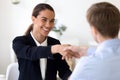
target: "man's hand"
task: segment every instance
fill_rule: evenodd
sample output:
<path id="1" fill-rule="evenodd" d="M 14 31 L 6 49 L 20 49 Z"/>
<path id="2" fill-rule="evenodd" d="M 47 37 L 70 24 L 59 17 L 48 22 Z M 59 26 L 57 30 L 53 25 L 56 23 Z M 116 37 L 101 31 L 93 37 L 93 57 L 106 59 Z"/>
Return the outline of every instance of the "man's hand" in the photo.
<path id="1" fill-rule="evenodd" d="M 66 47 L 65 51 L 66 49 L 66 51 L 70 50 L 73 57 L 78 58 L 82 57 L 80 56 L 85 56 L 87 53 L 88 47 L 86 46 L 82 47 L 84 46 L 81 47 L 77 46 L 72 46 L 74 45 Z"/>
<path id="2" fill-rule="evenodd" d="M 88 48 L 87 46 L 82 47 L 70 45 L 68 44 L 64 44 L 60 45 L 56 45 L 52 46 L 52 52 L 53 54 L 60 53 L 62 55 L 62 59 L 69 59 L 75 57 L 76 58 L 80 58 L 81 56 L 85 56 L 87 52 Z"/>
<path id="3" fill-rule="evenodd" d="M 64 50 L 71 45 L 67 44 L 63 44 L 61 45 L 56 45 L 52 46 L 51 51 L 53 54 L 60 53 L 62 55 L 62 59 L 68 59 L 73 57 L 73 52 L 70 50 Z"/>

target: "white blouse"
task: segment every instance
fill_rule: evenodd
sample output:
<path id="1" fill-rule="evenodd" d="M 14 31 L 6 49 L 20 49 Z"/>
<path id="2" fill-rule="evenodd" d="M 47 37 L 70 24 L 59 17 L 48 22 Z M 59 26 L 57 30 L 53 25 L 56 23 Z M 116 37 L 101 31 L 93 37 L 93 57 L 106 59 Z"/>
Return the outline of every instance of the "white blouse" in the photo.
<path id="1" fill-rule="evenodd" d="M 47 58 L 40 58 L 40 64 L 41 72 L 43 80 L 45 79 L 45 75 L 47 62 Z M 31 31 L 30 33 L 35 42 L 37 46 L 47 46 L 47 37 L 45 41 L 40 44 L 34 37 Z"/>

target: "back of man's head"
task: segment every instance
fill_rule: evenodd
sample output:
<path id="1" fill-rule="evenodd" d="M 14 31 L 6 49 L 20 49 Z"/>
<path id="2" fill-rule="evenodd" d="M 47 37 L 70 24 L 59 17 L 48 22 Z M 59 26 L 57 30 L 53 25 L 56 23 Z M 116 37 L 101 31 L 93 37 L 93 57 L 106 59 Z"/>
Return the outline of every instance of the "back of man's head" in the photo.
<path id="1" fill-rule="evenodd" d="M 87 19 L 90 25 L 96 28 L 102 36 L 106 37 L 110 37 L 113 38 L 117 36 L 119 32 L 120 22 L 120 13 L 118 9 L 116 8 L 118 7 L 116 7 L 110 3 L 106 2 L 100 2 L 95 4 L 94 4 L 88 9 L 87 14 Z"/>

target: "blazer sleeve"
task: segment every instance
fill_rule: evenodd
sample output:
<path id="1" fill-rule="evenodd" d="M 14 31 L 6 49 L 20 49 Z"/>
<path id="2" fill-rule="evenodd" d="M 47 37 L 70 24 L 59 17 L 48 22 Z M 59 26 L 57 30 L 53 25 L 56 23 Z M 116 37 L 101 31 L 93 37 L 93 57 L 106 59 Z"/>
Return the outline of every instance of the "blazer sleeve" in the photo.
<path id="1" fill-rule="evenodd" d="M 52 58 L 53 54 L 52 56 L 51 50 L 51 46 L 42 46 L 36 47 L 38 46 L 33 45 L 30 43 L 28 42 L 30 41 L 26 41 L 28 40 L 24 37 L 16 37 L 13 41 L 13 46 L 12 44 L 13 48 L 13 49 L 17 57 L 18 58 L 22 58 L 30 60 L 37 60 L 41 58 Z"/>
<path id="2" fill-rule="evenodd" d="M 65 60 L 62 60 L 62 54 L 61 56 L 58 52 L 58 54 L 54 54 L 53 56 L 55 59 L 58 72 L 59 77 L 63 80 L 68 80 L 68 78 L 71 74 L 72 73 L 69 66 Z M 60 41 L 55 39 L 50 38 L 47 40 L 51 40 L 49 42 L 51 43 L 48 43 L 53 45 L 56 44 L 61 44 Z"/>
<path id="3" fill-rule="evenodd" d="M 59 54 L 56 54 L 57 58 L 57 62 L 58 74 L 62 80 L 68 80 L 68 76 L 69 78 L 72 72 L 70 69 L 69 65 L 67 64 L 66 60 L 62 60 L 61 58 L 63 57 Z"/>

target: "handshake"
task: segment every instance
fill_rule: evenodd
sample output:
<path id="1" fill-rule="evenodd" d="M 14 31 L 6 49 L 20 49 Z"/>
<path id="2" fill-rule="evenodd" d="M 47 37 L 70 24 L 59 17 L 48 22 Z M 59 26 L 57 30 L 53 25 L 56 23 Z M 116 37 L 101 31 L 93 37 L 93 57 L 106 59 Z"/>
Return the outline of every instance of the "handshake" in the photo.
<path id="1" fill-rule="evenodd" d="M 83 47 L 75 46 L 67 44 L 58 45 L 60 44 L 56 45 L 54 45 L 52 46 L 51 51 L 53 54 L 60 53 L 62 55 L 62 59 L 69 59 L 74 57 L 75 58 L 80 58 L 82 56 L 86 55 L 88 48 L 89 47 Z"/>

